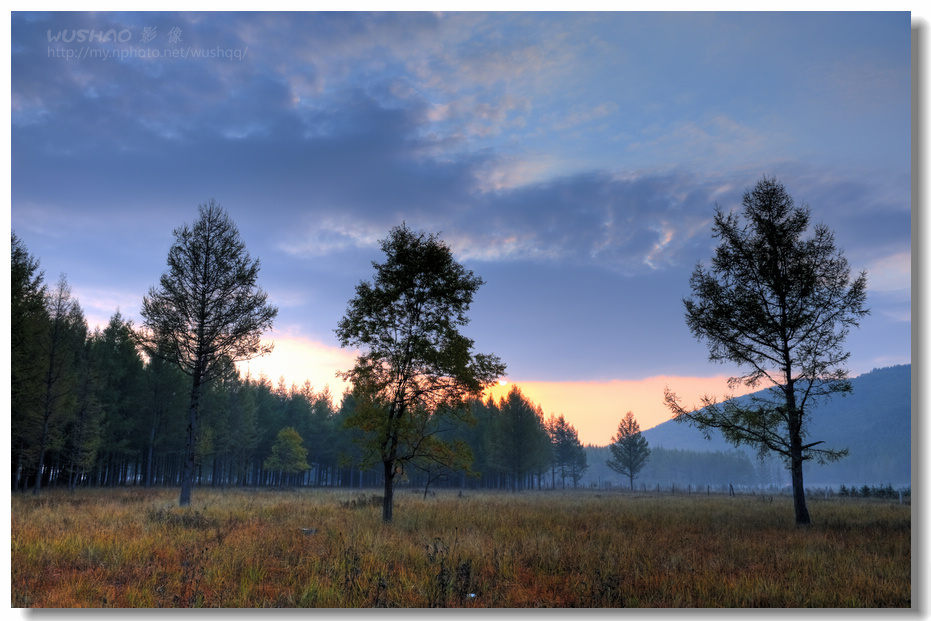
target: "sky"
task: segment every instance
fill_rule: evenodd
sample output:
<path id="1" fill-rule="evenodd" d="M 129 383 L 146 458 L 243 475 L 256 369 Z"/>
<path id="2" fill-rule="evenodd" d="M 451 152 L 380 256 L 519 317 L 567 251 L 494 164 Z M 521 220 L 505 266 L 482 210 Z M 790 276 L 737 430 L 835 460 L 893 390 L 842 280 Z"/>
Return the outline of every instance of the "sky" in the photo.
<path id="1" fill-rule="evenodd" d="M 739 208 L 743 193 L 763 177 L 774 177 L 821 222 L 831 227 L 854 272 L 868 271 L 870 314 L 847 339 L 851 376 L 912 360 L 912 133 L 911 16 L 907 13 L 734 12 L 596 13 L 13 13 L 11 20 L 11 225 L 53 284 L 64 273 L 91 326 L 104 325 L 116 311 L 139 325 L 142 299 L 165 271 L 174 229 L 197 218 L 197 206 L 214 197 L 234 219 L 251 255 L 261 260 L 260 285 L 279 309 L 272 356 L 248 363 L 248 372 L 343 393 L 335 371 L 350 369 L 358 352 L 340 347 L 334 331 L 360 280 L 371 280 L 380 242 L 396 224 L 441 235 L 461 262 L 486 282 L 473 299 L 465 332 L 480 353 L 496 353 L 507 366 L 507 389 L 516 384 L 549 415 L 566 415 L 584 443 L 607 445 L 627 410 L 647 429 L 668 419 L 662 392 L 667 385 L 691 404 L 703 393 L 722 395 L 738 367 L 709 363 L 707 349 L 686 328 L 683 306 L 693 268 L 713 256 L 713 210 Z"/>

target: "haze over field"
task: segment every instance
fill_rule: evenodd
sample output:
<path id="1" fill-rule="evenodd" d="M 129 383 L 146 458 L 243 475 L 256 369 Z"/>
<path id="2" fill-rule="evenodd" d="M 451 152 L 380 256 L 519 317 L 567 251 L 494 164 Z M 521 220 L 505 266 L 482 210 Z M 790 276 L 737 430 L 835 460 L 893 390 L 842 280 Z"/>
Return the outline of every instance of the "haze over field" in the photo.
<path id="1" fill-rule="evenodd" d="M 714 244 L 710 229 L 714 206 L 737 208 L 743 193 L 764 175 L 775 177 L 834 232 L 854 271 L 868 271 L 870 315 L 848 339 L 851 376 L 911 360 L 911 18 L 909 13 L 323 13 L 13 13 L 11 20 L 11 225 L 53 282 L 64 271 L 91 325 L 104 325 L 117 309 L 138 323 L 142 298 L 163 272 L 173 229 L 197 218 L 197 205 L 214 196 L 237 222 L 249 252 L 263 262 L 259 282 L 280 311 L 273 333 L 276 353 L 248 365 L 251 373 L 343 391 L 334 371 L 351 368 L 356 352 L 340 348 L 334 332 L 358 281 L 372 277 L 371 261 L 381 260 L 378 243 L 397 223 L 443 235 L 458 259 L 486 281 L 474 300 L 465 334 L 508 364 L 508 379 L 550 414 L 564 414 L 578 429 L 582 443 L 606 444 L 624 413 L 631 409 L 645 430 L 669 418 L 661 397 L 666 383 L 689 402 L 705 391 L 720 394 L 733 368 L 708 364 L 706 347 L 693 339 L 684 322 L 682 303 L 695 262 L 710 260 Z"/>

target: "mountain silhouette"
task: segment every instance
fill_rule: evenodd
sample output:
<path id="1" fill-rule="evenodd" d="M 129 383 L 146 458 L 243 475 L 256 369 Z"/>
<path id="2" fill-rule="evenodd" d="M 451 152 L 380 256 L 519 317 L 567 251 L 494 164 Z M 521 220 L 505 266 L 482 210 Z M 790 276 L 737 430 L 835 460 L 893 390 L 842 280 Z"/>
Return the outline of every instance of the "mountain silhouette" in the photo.
<path id="1" fill-rule="evenodd" d="M 849 455 L 832 464 L 819 465 L 813 460 L 804 463 L 805 486 L 879 484 L 888 483 L 898 486 L 911 485 L 911 364 L 873 370 L 850 380 L 854 391 L 844 396 L 835 396 L 816 405 L 810 416 L 808 441 L 824 440 L 826 447 L 849 450 Z M 685 423 L 668 421 L 642 432 L 651 447 L 700 452 L 716 451 L 729 452 L 735 449 L 714 430 L 709 441 L 701 432 Z M 738 450 L 743 450 L 757 463 L 755 448 L 742 446 Z"/>

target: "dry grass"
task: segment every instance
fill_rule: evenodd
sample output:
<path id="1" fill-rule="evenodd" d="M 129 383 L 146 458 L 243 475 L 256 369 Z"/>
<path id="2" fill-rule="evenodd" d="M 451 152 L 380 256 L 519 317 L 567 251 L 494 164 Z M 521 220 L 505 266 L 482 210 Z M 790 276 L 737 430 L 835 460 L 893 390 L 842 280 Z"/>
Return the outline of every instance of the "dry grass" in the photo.
<path id="1" fill-rule="evenodd" d="M 784 498 L 681 496 L 575 493 L 440 493 L 425 501 L 408 492 L 398 492 L 393 526 L 382 525 L 378 503 L 356 492 L 316 491 L 285 492 L 196 490 L 191 508 L 174 508 L 175 490 L 47 492 L 42 497 L 12 496 L 11 566 L 12 607 L 533 607 L 909 607 L 911 603 L 911 508 L 886 501 L 810 500 L 815 526 L 795 528 L 790 500 Z"/>

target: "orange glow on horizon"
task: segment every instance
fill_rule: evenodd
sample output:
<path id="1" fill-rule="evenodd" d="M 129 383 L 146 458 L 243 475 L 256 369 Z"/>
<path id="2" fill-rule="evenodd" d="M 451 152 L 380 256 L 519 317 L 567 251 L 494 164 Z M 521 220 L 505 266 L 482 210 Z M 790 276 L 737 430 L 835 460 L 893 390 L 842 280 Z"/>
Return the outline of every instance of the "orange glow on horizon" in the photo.
<path id="1" fill-rule="evenodd" d="M 601 382 L 552 382 L 524 381 L 513 378 L 502 378 L 485 391 L 485 399 L 490 395 L 498 402 L 515 386 L 531 401 L 542 408 L 545 417 L 563 415 L 577 429 L 581 443 L 603 446 L 609 444 L 617 429 L 617 425 L 626 412 L 631 411 L 644 431 L 669 420 L 671 416 L 663 401 L 665 387 L 672 389 L 686 408 L 698 405 L 701 396 L 708 394 L 720 397 L 729 394 L 726 375 L 708 377 L 657 376 L 638 380 L 616 380 Z M 302 386 L 308 379 L 316 392 L 328 385 L 336 406 L 349 384 L 335 375 L 336 371 L 348 371 L 355 364 L 357 352 L 286 334 L 271 336 L 276 346 L 271 355 L 238 365 L 242 374 L 248 372 L 254 377 L 264 374 L 275 387 L 280 377 L 284 376 L 287 387 Z"/>
<path id="2" fill-rule="evenodd" d="M 276 346 L 271 354 L 238 365 L 241 374 L 249 373 L 254 377 L 264 374 L 276 387 L 280 377 L 284 376 L 286 384 L 289 388 L 293 385 L 301 386 L 309 379 L 314 390 L 320 393 L 327 385 L 337 406 L 344 391 L 350 385 L 336 375 L 336 371 L 349 371 L 355 363 L 357 352 L 327 345 L 301 337 L 283 336 L 272 335 L 271 339 Z"/>
<path id="3" fill-rule="evenodd" d="M 685 408 L 698 405 L 701 396 L 708 394 L 720 397 L 727 395 L 738 396 L 750 391 L 732 393 L 727 386 L 728 375 L 709 377 L 656 376 L 639 380 L 614 380 L 606 382 L 542 382 L 511 380 L 509 384 L 493 386 L 485 392 L 499 402 L 515 386 L 530 400 L 543 409 L 545 417 L 562 415 L 577 429 L 581 443 L 603 446 L 609 444 L 626 412 L 631 411 L 643 431 L 670 420 L 671 415 L 664 403 L 664 389 L 668 386 L 678 397 Z"/>

